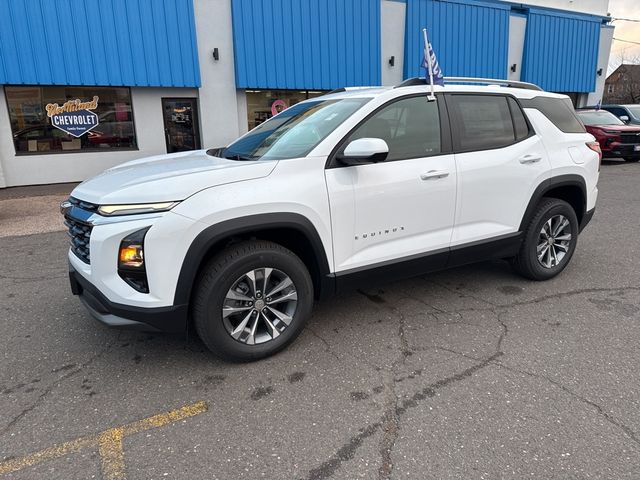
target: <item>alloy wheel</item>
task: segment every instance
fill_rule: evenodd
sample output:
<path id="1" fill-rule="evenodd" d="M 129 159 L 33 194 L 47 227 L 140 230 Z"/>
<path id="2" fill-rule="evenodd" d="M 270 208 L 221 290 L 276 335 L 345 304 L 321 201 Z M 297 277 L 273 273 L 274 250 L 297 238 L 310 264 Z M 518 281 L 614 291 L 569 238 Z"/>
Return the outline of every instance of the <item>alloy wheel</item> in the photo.
<path id="1" fill-rule="evenodd" d="M 264 267 L 252 270 L 244 274 L 234 282 L 226 295 L 223 303 L 222 312 L 223 323 L 229 335 L 237 341 L 249 345 L 259 344 L 274 340 L 290 325 L 295 314 L 298 300 L 296 287 L 290 277 L 283 272 L 273 268 Z"/>
<path id="2" fill-rule="evenodd" d="M 569 220 L 563 215 L 559 214 L 551 217 L 544 223 L 540 231 L 536 252 L 539 263 L 546 268 L 553 268 L 559 265 L 569 251 L 572 238 L 571 225 Z"/>

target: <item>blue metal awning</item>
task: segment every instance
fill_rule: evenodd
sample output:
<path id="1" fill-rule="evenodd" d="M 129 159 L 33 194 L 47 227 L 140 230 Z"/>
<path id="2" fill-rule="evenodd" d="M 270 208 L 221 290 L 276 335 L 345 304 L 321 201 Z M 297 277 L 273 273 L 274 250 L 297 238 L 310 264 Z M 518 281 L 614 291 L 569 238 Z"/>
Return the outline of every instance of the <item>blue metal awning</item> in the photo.
<path id="1" fill-rule="evenodd" d="M 346 86 L 369 85 L 379 85 L 381 80 L 380 0 L 232 0 L 233 32 L 235 59 L 236 84 L 238 88 L 256 88 L 314 90 L 326 90 Z"/>
<path id="2" fill-rule="evenodd" d="M 404 77 L 425 76 L 425 71 L 420 66 L 423 54 L 423 45 L 422 28 L 427 28 L 429 36 L 439 62 L 445 76 L 454 76 L 504 78 L 507 72 L 509 36 L 509 12 L 511 7 L 507 3 L 452 0 L 407 0 Z"/>
<path id="3" fill-rule="evenodd" d="M 6 0 L 0 2 L 0 84 L 90 85 L 188 87 L 200 87 L 200 79 L 192 0 L 60 0 L 50 1 L 28 0 Z"/>
<path id="4" fill-rule="evenodd" d="M 546 90 L 558 92 L 590 92 L 595 90 L 599 43 L 602 22 L 602 18 L 583 15 L 569 15 L 565 13 L 558 13 L 548 10 L 531 8 L 528 12 L 523 61 L 522 80 L 537 84 Z"/>

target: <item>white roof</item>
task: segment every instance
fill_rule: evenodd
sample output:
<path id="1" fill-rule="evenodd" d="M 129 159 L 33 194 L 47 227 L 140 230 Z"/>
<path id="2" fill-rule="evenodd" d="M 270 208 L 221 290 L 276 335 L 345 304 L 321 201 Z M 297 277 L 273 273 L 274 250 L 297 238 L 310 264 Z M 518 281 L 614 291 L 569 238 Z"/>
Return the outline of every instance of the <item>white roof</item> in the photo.
<path id="1" fill-rule="evenodd" d="M 484 85 L 480 84 L 464 84 L 448 83 L 443 86 L 434 86 L 435 93 L 442 92 L 507 93 L 519 98 L 532 98 L 542 96 L 554 98 L 569 98 L 565 95 L 538 90 L 511 87 L 495 84 Z M 391 98 L 407 94 L 422 93 L 429 93 L 432 87 L 426 85 L 418 85 L 391 87 L 348 87 L 343 91 L 328 94 L 322 97 L 326 99 L 351 98 L 371 98 L 385 95 Z"/>

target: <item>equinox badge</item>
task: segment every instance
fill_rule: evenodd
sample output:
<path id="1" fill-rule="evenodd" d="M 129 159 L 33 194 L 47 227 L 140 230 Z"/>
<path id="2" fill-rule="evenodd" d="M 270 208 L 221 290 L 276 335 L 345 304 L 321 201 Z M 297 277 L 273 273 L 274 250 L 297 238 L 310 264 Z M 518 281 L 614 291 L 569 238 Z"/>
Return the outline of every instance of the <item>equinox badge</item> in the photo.
<path id="1" fill-rule="evenodd" d="M 377 236 L 382 236 L 396 233 L 404 230 L 403 225 L 398 227 L 394 227 L 387 229 L 361 234 L 355 236 L 355 240 L 365 239 Z"/>

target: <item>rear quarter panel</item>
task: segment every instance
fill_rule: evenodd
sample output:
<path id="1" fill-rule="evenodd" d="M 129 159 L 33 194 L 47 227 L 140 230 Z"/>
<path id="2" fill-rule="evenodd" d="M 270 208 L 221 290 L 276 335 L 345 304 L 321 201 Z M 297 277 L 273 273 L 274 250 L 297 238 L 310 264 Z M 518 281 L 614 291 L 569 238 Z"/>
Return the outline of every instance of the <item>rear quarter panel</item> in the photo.
<path id="1" fill-rule="evenodd" d="M 536 131 L 542 138 L 550 160 L 552 170 L 551 175 L 554 177 L 564 175 L 579 175 L 585 180 L 587 195 L 587 210 L 594 208 L 597 197 L 597 185 L 599 174 L 600 163 L 598 154 L 589 148 L 586 144 L 595 141 L 595 137 L 589 133 L 565 133 L 558 129 L 546 116 L 536 109 L 524 109 Z"/>

